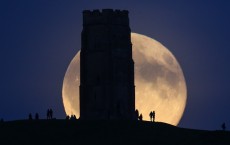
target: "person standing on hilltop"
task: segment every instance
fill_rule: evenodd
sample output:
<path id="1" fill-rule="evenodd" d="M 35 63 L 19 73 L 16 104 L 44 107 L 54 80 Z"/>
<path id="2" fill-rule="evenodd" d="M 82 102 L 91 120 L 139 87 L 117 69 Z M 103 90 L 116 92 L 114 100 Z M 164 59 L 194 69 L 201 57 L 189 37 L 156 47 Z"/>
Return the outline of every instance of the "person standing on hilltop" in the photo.
<path id="1" fill-rule="evenodd" d="M 50 109 L 50 119 L 53 119 L 53 111 L 54 110 Z"/>
<path id="2" fill-rule="evenodd" d="M 223 123 L 221 127 L 222 127 L 223 131 L 225 131 L 226 127 L 225 123 Z"/>
<path id="3" fill-rule="evenodd" d="M 33 114 L 29 113 L 29 120 L 32 120 L 32 115 Z"/>
<path id="4" fill-rule="evenodd" d="M 152 111 L 152 121 L 155 122 L 155 111 Z"/>
<path id="5" fill-rule="evenodd" d="M 47 119 L 53 119 L 53 110 L 51 108 L 47 110 Z"/>
<path id="6" fill-rule="evenodd" d="M 140 114 L 139 119 L 141 122 L 143 119 L 143 118 L 142 114 Z"/>
<path id="7" fill-rule="evenodd" d="M 153 114 L 152 110 L 149 115 L 150 116 L 150 120 L 152 123 Z"/>

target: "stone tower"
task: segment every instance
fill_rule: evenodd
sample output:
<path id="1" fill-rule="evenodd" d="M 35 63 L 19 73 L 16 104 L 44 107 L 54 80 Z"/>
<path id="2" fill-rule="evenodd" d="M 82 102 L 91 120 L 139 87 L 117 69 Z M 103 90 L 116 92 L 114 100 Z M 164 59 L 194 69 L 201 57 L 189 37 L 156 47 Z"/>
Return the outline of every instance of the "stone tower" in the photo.
<path id="1" fill-rule="evenodd" d="M 83 28 L 81 36 L 80 70 L 80 118 L 86 120 L 131 120 L 135 119 L 135 97 L 134 74 L 134 64 L 132 56 L 131 31 L 129 25 L 128 11 L 124 10 L 124 11 L 108 9 L 104 9 L 101 11 L 97 10 L 91 11 L 87 10 L 83 11 Z"/>

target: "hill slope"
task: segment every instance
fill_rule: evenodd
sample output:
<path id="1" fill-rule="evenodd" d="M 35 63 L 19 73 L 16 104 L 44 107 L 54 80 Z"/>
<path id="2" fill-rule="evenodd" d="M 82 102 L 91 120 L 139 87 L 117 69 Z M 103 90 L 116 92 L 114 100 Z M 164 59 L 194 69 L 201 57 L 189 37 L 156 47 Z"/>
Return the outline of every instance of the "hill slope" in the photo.
<path id="1" fill-rule="evenodd" d="M 25 120 L 23 121 L 18 121 L 6 122 L 0 123 L 0 145 L 22 144 L 23 145 L 91 145 L 142 145 L 146 144 L 159 145 L 230 145 L 230 132 L 224 131 L 212 131 L 196 130 L 179 128 L 177 127 L 162 123 L 141 122 L 113 121 L 86 121 L 54 120 L 45 120 L 33 121 Z"/>

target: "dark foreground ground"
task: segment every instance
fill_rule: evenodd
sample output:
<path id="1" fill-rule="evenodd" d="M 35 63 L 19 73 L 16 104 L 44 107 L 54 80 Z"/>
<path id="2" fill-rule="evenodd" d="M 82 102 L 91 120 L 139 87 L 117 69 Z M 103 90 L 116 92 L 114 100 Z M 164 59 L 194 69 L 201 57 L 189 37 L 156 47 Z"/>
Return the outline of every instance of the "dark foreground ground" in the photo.
<path id="1" fill-rule="evenodd" d="M 0 123 L 0 145 L 9 145 L 13 144 L 18 145 L 230 145 L 230 132 L 226 131 L 209 131 L 186 129 L 180 128 L 166 124 L 162 123 L 140 122 L 119 122 L 115 121 L 111 122 L 105 121 L 86 121 L 54 120 L 45 120 L 33 121 L 25 120 L 23 121 L 18 121 L 4 122 Z"/>

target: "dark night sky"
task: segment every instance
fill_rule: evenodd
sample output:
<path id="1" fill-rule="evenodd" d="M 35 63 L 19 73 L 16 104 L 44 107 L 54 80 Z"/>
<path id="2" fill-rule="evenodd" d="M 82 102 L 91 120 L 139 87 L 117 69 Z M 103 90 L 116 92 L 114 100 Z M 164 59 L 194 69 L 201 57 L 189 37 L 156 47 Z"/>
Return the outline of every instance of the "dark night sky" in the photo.
<path id="1" fill-rule="evenodd" d="M 187 84 L 188 94 L 187 105 L 182 119 L 179 125 L 180 127 L 213 130 L 220 129 L 220 126 L 224 121 L 230 129 L 230 77 L 230 56 L 230 2 L 226 0 L 173 0 L 175 1 L 167 0 L 141 0 L 118 0 L 114 1 L 102 0 L 93 1 L 85 0 L 71 0 L 67 1 L 61 0 L 0 0 L 0 49 L 1 69 L 0 74 L 1 78 L 0 97 L 0 118 L 7 120 L 14 120 L 27 118 L 29 112 L 35 113 L 38 112 L 44 119 L 47 108 L 53 108 L 55 117 L 64 119 L 65 115 L 61 96 L 62 84 L 64 75 L 69 63 L 80 48 L 80 36 L 82 28 L 82 10 L 87 9 L 100 9 L 105 8 L 122 9 L 126 9 L 130 11 L 130 23 L 132 31 L 149 36 L 159 41 L 167 47 L 175 56 L 179 62 L 183 70 Z"/>

